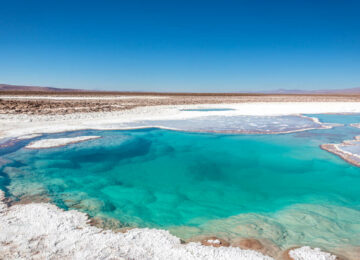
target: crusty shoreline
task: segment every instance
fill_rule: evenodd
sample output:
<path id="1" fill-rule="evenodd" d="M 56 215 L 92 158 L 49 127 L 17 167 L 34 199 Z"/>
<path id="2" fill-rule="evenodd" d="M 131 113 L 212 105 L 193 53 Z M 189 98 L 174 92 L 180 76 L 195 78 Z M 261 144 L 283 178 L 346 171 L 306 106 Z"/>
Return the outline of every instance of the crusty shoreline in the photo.
<path id="1" fill-rule="evenodd" d="M 74 210 L 64 211 L 53 205 L 46 203 L 39 203 L 19 204 L 11 206 L 6 205 L 4 193 L 0 189 L 0 228 L 3 227 L 0 234 L 0 254 L 7 259 L 28 258 L 47 258 L 104 259 L 124 258 L 129 259 L 148 259 L 152 258 L 161 259 L 232 259 L 273 260 L 274 258 L 263 254 L 253 249 L 243 249 L 233 246 L 221 245 L 221 241 L 215 238 L 210 238 L 201 243 L 197 242 L 182 243 L 180 239 L 172 235 L 168 231 L 155 229 L 130 229 L 123 233 L 116 233 L 110 230 L 103 230 L 90 225 L 90 221 L 86 214 Z M 335 260 L 337 256 L 324 252 L 319 249 L 313 249 L 309 247 L 301 247 L 285 251 L 285 256 L 290 256 L 295 260 L 300 260 L 302 256 L 314 259 L 318 256 L 325 260 Z M 250 239 L 246 246 L 254 245 Z M 259 249 L 256 243 L 254 247 Z"/>
<path id="2" fill-rule="evenodd" d="M 338 156 L 347 162 L 355 166 L 360 167 L 360 155 L 350 153 L 341 149 L 342 146 L 356 145 L 359 144 L 360 146 L 360 136 L 356 136 L 353 140 L 346 140 L 344 141 L 340 144 L 324 144 L 320 145 L 321 149 L 325 150 Z"/>
<path id="3" fill-rule="evenodd" d="M 134 122 L 154 120 L 181 120 L 206 116 L 236 116 L 240 115 L 253 116 L 272 116 L 310 114 L 323 113 L 360 113 L 360 102 L 334 102 L 330 103 L 316 102 L 252 102 L 247 103 L 204 104 L 198 105 L 175 105 L 141 106 L 126 110 L 106 112 L 77 113 L 48 115 L 30 115 L 21 113 L 13 114 L 0 114 L 0 138 L 12 138 L 35 133 L 50 133 L 88 129 L 95 129 L 104 130 L 119 129 L 119 124 L 124 124 Z M 230 108 L 235 109 L 230 111 L 212 111 L 208 112 L 186 111 L 181 111 L 185 109 L 198 109 L 200 108 Z"/>

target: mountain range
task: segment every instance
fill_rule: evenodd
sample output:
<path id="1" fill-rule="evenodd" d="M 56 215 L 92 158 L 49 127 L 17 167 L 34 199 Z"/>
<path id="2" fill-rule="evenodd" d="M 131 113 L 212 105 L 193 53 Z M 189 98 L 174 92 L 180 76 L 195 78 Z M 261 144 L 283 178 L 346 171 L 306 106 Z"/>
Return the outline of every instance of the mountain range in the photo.
<path id="1" fill-rule="evenodd" d="M 44 92 L 58 92 L 77 91 L 81 91 L 83 90 L 75 89 L 70 89 L 60 88 L 50 87 L 34 86 L 16 85 L 4 84 L 0 84 L 0 91 L 12 91 L 10 92 L 17 91 L 25 91 Z"/>
<path id="2" fill-rule="evenodd" d="M 321 95 L 322 94 L 343 94 L 347 95 L 356 94 L 360 94 L 360 87 L 355 88 L 337 89 L 313 90 L 308 90 L 280 89 L 265 91 L 250 91 L 238 92 L 238 94 L 244 93 L 245 94 L 297 94 L 301 95 L 312 94 L 316 95 L 317 94 Z M 7 91 L 11 92 L 18 91 L 24 91 L 29 92 L 27 91 L 42 92 L 73 92 L 71 91 L 78 92 L 85 91 L 87 90 L 74 89 L 70 89 L 50 87 L 34 86 L 16 85 L 4 84 L 0 84 L 0 92 L 3 92 Z M 113 92 L 115 91 L 110 91 Z"/>

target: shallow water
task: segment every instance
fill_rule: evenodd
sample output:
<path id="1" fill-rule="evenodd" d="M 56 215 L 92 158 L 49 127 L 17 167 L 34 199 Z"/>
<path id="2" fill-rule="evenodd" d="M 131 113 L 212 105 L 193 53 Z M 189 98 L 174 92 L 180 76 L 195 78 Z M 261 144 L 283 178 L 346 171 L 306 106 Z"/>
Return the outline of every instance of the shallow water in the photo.
<path id="1" fill-rule="evenodd" d="M 170 129 L 174 129 L 182 131 L 195 132 L 211 132 L 244 133 L 251 133 L 255 134 L 266 133 L 280 133 L 300 131 L 306 129 L 321 129 L 326 127 L 326 125 L 315 122 L 312 118 L 294 115 L 284 116 L 252 116 L 236 115 L 234 116 L 201 116 L 184 120 L 175 119 L 171 120 L 148 120 L 132 122 L 128 123 L 116 124 L 111 125 L 111 127 L 119 129 L 120 128 L 135 128 L 154 127 Z"/>
<path id="2" fill-rule="evenodd" d="M 183 238 L 206 234 L 216 234 L 225 238 L 244 237 L 266 238 L 283 247 L 306 244 L 328 248 L 344 245 L 360 245 L 360 169 L 319 148 L 322 143 L 337 143 L 360 134 L 360 129 L 346 126 L 279 135 L 234 135 L 189 133 L 155 129 L 120 131 L 83 131 L 46 135 L 40 138 L 85 135 L 99 135 L 103 138 L 58 148 L 33 150 L 23 148 L 30 140 L 21 141 L 14 146 L 1 150 L 3 163 L 0 167 L 0 188 L 6 191 L 7 195 L 16 199 L 32 196 L 47 196 L 61 208 L 82 210 L 92 216 L 118 219 L 124 226 L 157 227 L 169 229 L 175 234 Z M 359 123 L 359 116 L 331 115 L 330 123 Z M 325 114 L 320 120 L 328 122 Z"/>

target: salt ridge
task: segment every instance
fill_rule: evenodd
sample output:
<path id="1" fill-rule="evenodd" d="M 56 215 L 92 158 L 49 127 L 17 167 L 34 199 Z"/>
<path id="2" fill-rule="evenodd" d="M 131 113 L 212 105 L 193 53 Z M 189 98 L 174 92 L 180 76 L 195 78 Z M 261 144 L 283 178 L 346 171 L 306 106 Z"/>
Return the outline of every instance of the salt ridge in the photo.
<path id="1" fill-rule="evenodd" d="M 77 143 L 89 140 L 96 139 L 100 138 L 100 136 L 76 136 L 78 137 L 66 138 L 44 139 L 35 141 L 34 141 L 27 145 L 25 148 L 32 149 L 41 149 L 57 147 L 64 146 L 70 144 Z"/>
<path id="2" fill-rule="evenodd" d="M 303 247 L 295 249 L 289 251 L 289 256 L 293 258 L 295 260 L 336 260 L 337 257 L 335 255 L 331 255 L 330 253 L 323 252 L 318 248 L 313 249 L 307 246 Z"/>
<path id="3" fill-rule="evenodd" d="M 23 140 L 30 139 L 38 137 L 42 136 L 40 135 L 42 134 L 38 134 L 34 133 L 35 134 L 24 135 L 16 138 L 19 140 Z"/>
<path id="4" fill-rule="evenodd" d="M 356 136 L 353 140 L 346 140 L 339 144 L 324 144 L 320 146 L 322 149 L 334 154 L 338 156 L 344 160 L 356 166 L 360 167 L 360 153 L 352 152 L 344 150 L 348 147 L 359 147 L 360 149 L 360 136 Z"/>

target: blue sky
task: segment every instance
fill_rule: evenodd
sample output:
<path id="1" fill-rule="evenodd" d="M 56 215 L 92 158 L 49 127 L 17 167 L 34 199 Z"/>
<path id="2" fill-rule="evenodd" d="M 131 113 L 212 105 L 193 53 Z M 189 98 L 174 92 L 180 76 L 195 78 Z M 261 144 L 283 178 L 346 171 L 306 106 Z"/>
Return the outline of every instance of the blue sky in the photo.
<path id="1" fill-rule="evenodd" d="M 135 1 L 72 1 L 0 0 L 0 83 L 51 86 L 57 87 L 113 90 L 211 92 L 233 92 L 266 90 L 282 88 L 291 89 L 327 89 L 360 87 L 360 1 L 308 1 L 304 0 L 278 1 L 210 1 L 176 1 Z"/>

